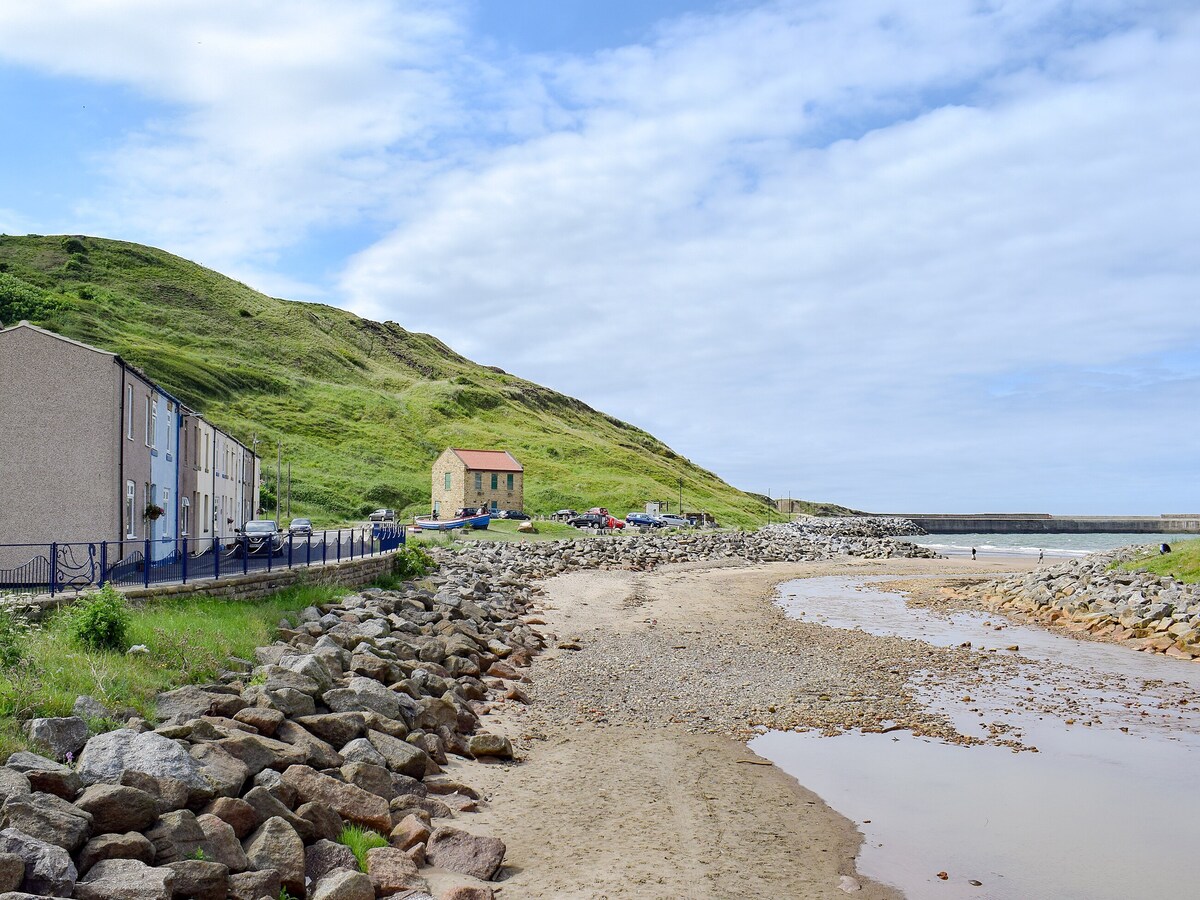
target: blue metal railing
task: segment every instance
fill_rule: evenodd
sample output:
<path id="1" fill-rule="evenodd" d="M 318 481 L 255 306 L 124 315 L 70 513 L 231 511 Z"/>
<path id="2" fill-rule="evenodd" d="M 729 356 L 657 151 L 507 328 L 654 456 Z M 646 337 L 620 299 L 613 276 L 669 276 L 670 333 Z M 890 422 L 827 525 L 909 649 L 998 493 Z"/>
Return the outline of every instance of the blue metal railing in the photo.
<path id="1" fill-rule="evenodd" d="M 405 526 L 375 524 L 371 526 L 300 534 L 281 533 L 272 538 L 257 538 L 243 534 L 230 537 L 81 542 L 54 542 L 47 544 L 0 544 L 0 591 L 30 591 L 54 595 L 69 590 L 79 591 L 108 583 L 123 587 L 138 587 L 219 579 L 258 572 L 314 566 L 394 552 L 406 543 Z"/>

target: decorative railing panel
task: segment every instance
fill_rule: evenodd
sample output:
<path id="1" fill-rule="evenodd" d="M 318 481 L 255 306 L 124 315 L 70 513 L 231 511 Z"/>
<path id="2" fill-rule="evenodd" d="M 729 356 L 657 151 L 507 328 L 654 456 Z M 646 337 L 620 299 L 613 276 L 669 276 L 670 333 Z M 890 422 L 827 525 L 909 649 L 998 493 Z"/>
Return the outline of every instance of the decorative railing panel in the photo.
<path id="1" fill-rule="evenodd" d="M 407 543 L 404 526 L 374 525 L 370 527 L 320 531 L 305 535 L 282 534 L 264 541 L 243 534 L 227 538 L 81 542 L 0 545 L 0 559 L 11 564 L 8 568 L 0 567 L 0 591 L 29 591 L 55 594 L 73 590 L 77 592 L 108 583 L 127 588 L 218 579 L 259 572 L 322 565 L 392 552 Z"/>

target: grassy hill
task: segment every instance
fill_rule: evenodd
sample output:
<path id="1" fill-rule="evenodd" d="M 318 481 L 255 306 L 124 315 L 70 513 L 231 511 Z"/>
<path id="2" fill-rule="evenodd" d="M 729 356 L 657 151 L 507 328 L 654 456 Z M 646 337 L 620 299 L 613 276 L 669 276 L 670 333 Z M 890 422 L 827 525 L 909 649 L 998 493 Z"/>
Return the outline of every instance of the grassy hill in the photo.
<path id="1" fill-rule="evenodd" d="M 680 476 L 688 510 L 708 510 L 724 524 L 758 525 L 767 519 L 764 499 L 740 491 L 682 457 L 649 434 L 564 395 L 496 369 L 474 364 L 431 336 L 409 332 L 394 322 L 375 323 L 334 307 L 270 298 L 204 267 L 146 246 L 89 237 L 0 236 L 0 322 L 11 325 L 22 319 L 116 353 L 241 440 L 257 436 L 265 470 L 271 469 L 264 507 L 273 504 L 275 442 L 292 465 L 292 512 L 326 524 L 353 519 L 378 506 L 392 506 L 409 514 L 428 511 L 432 460 L 447 446 L 510 449 L 526 466 L 526 509 L 536 513 L 603 505 L 620 513 L 641 507 L 647 500 L 676 498 Z"/>

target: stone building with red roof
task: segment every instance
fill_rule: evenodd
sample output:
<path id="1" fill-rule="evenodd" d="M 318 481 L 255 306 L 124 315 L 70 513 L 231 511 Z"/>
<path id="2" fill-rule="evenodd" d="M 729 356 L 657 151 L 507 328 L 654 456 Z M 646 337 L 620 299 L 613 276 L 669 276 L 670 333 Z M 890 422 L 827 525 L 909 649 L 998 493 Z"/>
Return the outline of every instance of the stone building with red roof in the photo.
<path id="1" fill-rule="evenodd" d="M 450 518 L 460 509 L 523 510 L 523 466 L 510 452 L 502 450 L 484 450 L 448 448 L 435 461 L 432 468 L 432 510 L 442 518 Z"/>

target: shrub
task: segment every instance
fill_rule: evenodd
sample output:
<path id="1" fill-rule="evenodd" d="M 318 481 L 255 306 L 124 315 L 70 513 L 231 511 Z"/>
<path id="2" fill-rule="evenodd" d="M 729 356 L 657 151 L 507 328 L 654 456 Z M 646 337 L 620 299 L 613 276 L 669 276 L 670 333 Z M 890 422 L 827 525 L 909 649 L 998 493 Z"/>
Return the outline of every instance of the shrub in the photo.
<path id="1" fill-rule="evenodd" d="M 9 608 L 0 606 L 0 667 L 6 668 L 12 668 L 24 659 L 27 643 L 29 628 L 26 622 Z"/>
<path id="2" fill-rule="evenodd" d="M 392 575 L 401 580 L 411 580 L 423 577 L 436 568 L 436 564 L 430 554 L 420 547 L 414 546 L 400 547 L 394 558 Z"/>
<path id="3" fill-rule="evenodd" d="M 360 868 L 363 872 L 367 872 L 367 852 L 372 849 L 390 846 L 387 838 L 375 831 L 350 824 L 346 824 L 337 838 L 337 842 L 349 847 L 358 861 Z"/>
<path id="4" fill-rule="evenodd" d="M 123 596 L 110 585 L 105 585 L 100 591 L 85 600 L 80 601 L 70 612 L 70 633 L 80 643 L 90 649 L 124 651 L 128 648 L 127 634 L 130 622 L 129 608 Z"/>

